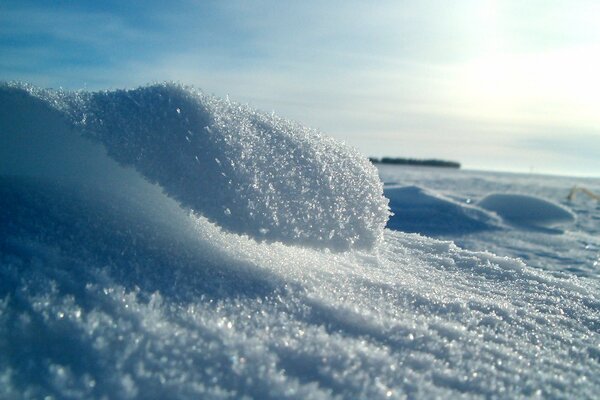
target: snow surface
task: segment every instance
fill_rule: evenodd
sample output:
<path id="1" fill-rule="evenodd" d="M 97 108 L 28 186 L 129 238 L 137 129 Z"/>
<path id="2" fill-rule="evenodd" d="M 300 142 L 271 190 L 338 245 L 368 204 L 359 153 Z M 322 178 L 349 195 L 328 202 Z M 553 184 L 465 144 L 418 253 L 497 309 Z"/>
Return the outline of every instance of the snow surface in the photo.
<path id="1" fill-rule="evenodd" d="M 581 196 L 572 201 L 566 199 L 574 185 L 596 192 L 600 192 L 600 179 L 467 171 L 438 168 L 420 168 L 389 166 L 379 166 L 380 174 L 387 188 L 420 186 L 423 193 L 436 198 L 438 202 L 412 196 L 412 204 L 407 198 L 402 205 L 402 211 L 398 213 L 394 196 L 390 194 L 392 211 L 397 214 L 389 220 L 388 227 L 402 231 L 421 233 L 444 239 L 450 239 L 462 247 L 475 251 L 483 250 L 524 260 L 528 265 L 548 271 L 561 277 L 565 272 L 600 280 L 600 203 L 588 197 Z M 474 210 L 484 213 L 491 213 L 478 205 L 479 201 L 490 194 L 499 191 L 513 195 L 518 194 L 534 197 L 534 202 L 545 201 L 564 208 L 576 216 L 574 221 L 550 228 L 514 222 L 510 219 L 486 223 L 490 229 L 472 231 L 463 228 L 470 226 Z M 453 231 L 447 227 L 449 219 L 457 229 Z M 411 216 L 410 209 L 416 210 L 416 216 Z"/>
<path id="2" fill-rule="evenodd" d="M 499 215 L 505 220 L 522 225 L 527 225 L 543 227 L 551 227 L 562 224 L 575 222 L 575 215 L 571 211 L 564 207 L 551 201 L 532 196 L 517 194 L 501 194 L 495 193 L 486 196 L 477 203 L 480 207 L 494 212 Z"/>
<path id="3" fill-rule="evenodd" d="M 94 142 L 82 140 L 67 118 L 22 91 L 1 90 L 3 108 L 19 113 L 0 111 L 1 156 L 14 155 L 0 166 L 0 398 L 300 398 L 304 399 L 365 398 L 495 397 L 594 398 L 600 389 L 600 305 L 598 281 L 566 274 L 557 277 L 512 258 L 464 250 L 450 242 L 385 229 L 383 241 L 375 252 L 334 252 L 317 248 L 254 240 L 252 236 L 228 233 L 204 217 L 180 206 L 174 194 L 187 189 L 171 189 L 169 198 L 153 180 L 110 160 Z M 330 166 L 332 174 L 344 174 L 344 165 L 358 163 L 354 159 Z M 180 144 L 167 139 L 161 144 L 174 154 L 180 151 Z M 304 138 L 314 148 L 322 148 L 320 135 Z M 95 155 L 77 171 L 78 154 Z M 286 164 L 286 168 L 311 169 L 313 162 Z M 340 224 L 326 219 L 315 221 L 324 230 Z M 149 164 L 158 169 L 165 156 L 161 153 Z M 115 113 L 125 120 L 117 101 Z M 107 144 L 109 154 L 120 161 Z"/>
<path id="4" fill-rule="evenodd" d="M 312 130 L 273 115 L 265 114 L 240 104 L 205 95 L 198 91 L 173 84 L 158 84 L 133 90 L 90 93 L 52 92 L 29 88 L 28 93 L 45 100 L 72 125 L 105 145 L 109 155 L 123 165 L 131 165 L 148 179 L 161 185 L 167 194 L 227 230 L 261 239 L 341 250 L 354 248 L 370 250 L 379 242 L 388 216 L 386 200 L 375 168 L 358 152 Z"/>
<path id="5" fill-rule="evenodd" d="M 428 235 L 437 235 L 475 232 L 495 229 L 500 222 L 497 217 L 486 212 L 480 208 L 458 202 L 434 191 L 416 186 L 407 186 L 389 185 L 384 188 L 384 195 L 390 199 L 390 208 L 394 215 L 388 220 L 387 228 L 415 233 L 422 233 Z"/>

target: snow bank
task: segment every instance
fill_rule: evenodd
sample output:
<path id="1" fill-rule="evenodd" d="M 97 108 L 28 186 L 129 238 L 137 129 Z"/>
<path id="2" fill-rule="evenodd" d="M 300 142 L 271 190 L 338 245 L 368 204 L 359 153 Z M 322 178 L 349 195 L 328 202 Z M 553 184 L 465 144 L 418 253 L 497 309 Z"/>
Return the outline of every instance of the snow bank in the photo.
<path id="1" fill-rule="evenodd" d="M 551 227 L 557 225 L 574 222 L 575 216 L 570 210 L 556 203 L 538 197 L 516 194 L 490 194 L 477 203 L 480 207 L 494 212 L 500 216 L 505 220 L 512 223 L 521 225 L 543 227 Z"/>
<path id="2" fill-rule="evenodd" d="M 5 398 L 225 398 L 353 398 L 514 397 L 593 398 L 600 387 L 598 288 L 582 281 L 558 279 L 531 270 L 516 260 L 464 251 L 447 242 L 389 231 L 377 257 L 352 253 L 334 254 L 276 244 L 263 244 L 232 234 L 225 234 L 205 220 L 192 218 L 196 234 L 184 236 L 178 230 L 161 227 L 127 202 L 83 190 L 19 178 L 0 180 L 0 353 L 0 397 Z"/>
<path id="3" fill-rule="evenodd" d="M 30 92 L 56 108 L 87 136 L 103 143 L 109 155 L 123 165 L 131 165 L 148 179 L 161 185 L 168 195 L 231 232 L 248 235 L 260 240 L 271 240 L 336 250 L 373 248 L 380 240 L 388 215 L 387 206 L 375 168 L 359 153 L 317 132 L 273 115 L 258 112 L 250 107 L 205 95 L 198 91 L 173 84 L 161 84 L 133 90 L 91 93 L 48 92 L 29 88 Z"/>
<path id="4" fill-rule="evenodd" d="M 462 204 L 433 191 L 414 186 L 386 186 L 383 193 L 390 201 L 390 208 L 394 215 L 389 220 L 387 225 L 389 229 L 435 236 L 447 234 L 463 234 L 493 229 L 498 226 L 498 219 L 485 211 L 467 204 Z"/>
<path id="5" fill-rule="evenodd" d="M 181 399 L 204 398 L 300 398 L 304 399 L 497 397 L 592 398 L 600 391 L 600 305 L 598 285 L 592 281 L 558 278 L 532 270 L 517 260 L 461 250 L 451 243 L 387 230 L 377 255 L 358 252 L 338 253 L 271 242 L 258 242 L 248 237 L 225 232 L 205 218 L 187 212 L 134 171 L 109 163 L 99 155 L 77 180 L 62 180 L 76 162 L 61 155 L 90 151 L 85 141 L 60 140 L 49 147 L 53 169 L 49 175 L 43 175 L 44 166 L 26 171 L 23 165 L 4 166 L 0 181 L 0 398 L 158 398 Z M 22 115 L 0 114 L 0 137 L 17 152 L 32 148 L 5 136 L 18 133 L 16 118 L 24 126 L 66 128 L 59 120 L 65 116 L 43 103 L 20 102 Z M 166 140 L 166 151 L 176 155 L 180 145 Z M 104 180 L 95 172 L 108 164 Z M 344 163 L 329 168 L 342 175 Z M 315 164 L 300 164 L 309 170 Z M 33 113 L 35 104 L 44 106 Z"/>

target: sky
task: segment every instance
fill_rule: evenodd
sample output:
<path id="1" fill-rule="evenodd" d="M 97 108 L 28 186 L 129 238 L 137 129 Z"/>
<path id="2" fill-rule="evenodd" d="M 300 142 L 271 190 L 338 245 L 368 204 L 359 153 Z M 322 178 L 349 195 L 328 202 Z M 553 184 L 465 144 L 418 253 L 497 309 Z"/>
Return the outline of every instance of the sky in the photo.
<path id="1" fill-rule="evenodd" d="M 359 149 L 364 155 L 447 159 L 461 162 L 464 168 L 600 177 L 600 30 L 598 1 L 511 0 L 331 1 L 315 0 L 293 1 L 200 1 L 182 0 L 160 1 L 56 1 L 0 0 L 0 80 L 26 81 L 42 87 L 95 90 L 133 87 L 167 80 L 195 86 L 205 92 L 244 103 L 318 129 Z"/>

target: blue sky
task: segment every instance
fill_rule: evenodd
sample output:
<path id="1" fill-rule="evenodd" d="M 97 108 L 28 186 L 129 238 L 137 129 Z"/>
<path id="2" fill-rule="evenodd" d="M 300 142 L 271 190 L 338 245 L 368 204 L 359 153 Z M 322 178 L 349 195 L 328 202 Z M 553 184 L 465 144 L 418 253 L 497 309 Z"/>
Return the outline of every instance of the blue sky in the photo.
<path id="1" fill-rule="evenodd" d="M 433 157 L 460 161 L 467 168 L 600 176 L 600 25 L 596 20 L 600 12 L 600 1 L 467 1 L 241 1 L 4 1 L 0 1 L 0 80 L 22 80 L 46 87 L 101 89 L 131 87 L 157 81 L 174 80 L 278 114 L 319 129 L 359 148 L 365 155 L 382 156 Z"/>

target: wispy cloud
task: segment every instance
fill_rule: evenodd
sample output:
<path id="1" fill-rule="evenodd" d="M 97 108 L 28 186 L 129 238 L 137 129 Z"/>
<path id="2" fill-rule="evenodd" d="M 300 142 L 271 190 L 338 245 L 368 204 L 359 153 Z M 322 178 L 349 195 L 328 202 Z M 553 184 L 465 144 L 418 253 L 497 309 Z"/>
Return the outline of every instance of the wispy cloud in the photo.
<path id="1" fill-rule="evenodd" d="M 423 1 L 419 2 L 305 1 L 301 2 L 255 1 L 204 1 L 181 0 L 170 2 L 148 1 L 143 7 L 121 1 L 60 3 L 51 5 L 40 1 L 3 2 L 0 6 L 0 78 L 26 80 L 45 86 L 102 88 L 130 87 L 154 81 L 173 80 L 196 85 L 205 91 L 247 102 L 266 111 L 272 110 L 346 140 L 371 155 L 394 154 L 456 158 L 473 167 L 500 167 L 504 156 L 509 165 L 520 165 L 512 159 L 517 152 L 527 163 L 526 152 L 546 151 L 549 162 L 557 156 L 531 138 L 585 131 L 587 139 L 596 137 L 595 126 L 600 126 L 599 80 L 595 76 L 600 67 L 599 48 L 600 30 L 594 20 L 598 6 L 592 1 L 570 2 Z M 580 143 L 580 136 L 563 136 L 569 143 Z"/>

